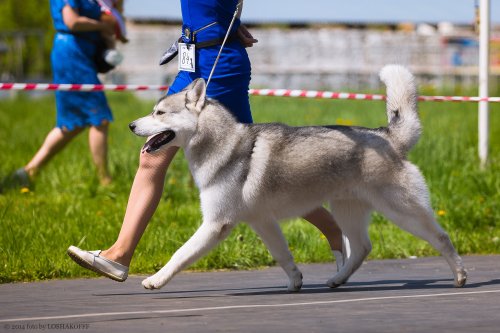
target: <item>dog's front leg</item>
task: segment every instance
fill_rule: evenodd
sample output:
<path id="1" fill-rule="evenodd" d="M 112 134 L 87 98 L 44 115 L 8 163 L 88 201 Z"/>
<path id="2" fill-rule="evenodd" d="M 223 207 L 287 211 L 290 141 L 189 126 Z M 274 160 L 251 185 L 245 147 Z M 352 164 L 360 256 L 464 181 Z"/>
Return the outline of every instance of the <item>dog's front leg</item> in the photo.
<path id="1" fill-rule="evenodd" d="M 277 222 L 272 221 L 251 223 L 251 226 L 261 238 L 273 257 L 286 273 L 289 279 L 288 287 L 288 291 L 295 292 L 300 290 L 302 286 L 302 274 L 294 262 L 293 257 L 289 250 L 288 245 Z"/>
<path id="2" fill-rule="evenodd" d="M 227 237 L 235 224 L 225 223 L 209 222 L 205 221 L 187 242 L 176 251 L 167 264 L 154 275 L 142 281 L 142 285 L 147 289 L 158 289 L 162 287 L 171 280 L 173 276 L 200 258 L 221 241 Z"/>

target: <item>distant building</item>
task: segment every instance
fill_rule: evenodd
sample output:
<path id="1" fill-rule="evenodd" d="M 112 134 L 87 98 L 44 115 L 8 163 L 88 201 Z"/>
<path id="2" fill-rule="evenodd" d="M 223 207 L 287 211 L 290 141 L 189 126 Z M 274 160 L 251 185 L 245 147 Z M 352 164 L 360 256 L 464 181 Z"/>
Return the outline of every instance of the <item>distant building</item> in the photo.
<path id="1" fill-rule="evenodd" d="M 248 49 L 252 64 L 252 87 L 275 88 L 336 90 L 355 89 L 377 89 L 381 87 L 377 74 L 381 67 L 388 63 L 398 63 L 408 66 L 421 80 L 422 84 L 451 88 L 460 86 L 477 84 L 478 41 L 472 24 L 458 26 L 450 23 L 430 24 L 403 23 L 386 25 L 314 24 L 304 26 L 295 24 L 255 25 L 251 26 L 251 32 L 259 41 L 254 47 Z M 124 63 L 106 79 L 117 83 L 146 84 L 170 84 L 177 72 L 176 59 L 166 66 L 158 67 L 158 62 L 164 50 L 179 37 L 179 23 L 135 20 L 128 23 L 130 42 L 122 47 L 125 57 Z M 494 31 L 492 45 L 492 74 L 497 82 L 500 75 L 500 34 Z M 140 93 L 148 98 L 152 94 Z"/>

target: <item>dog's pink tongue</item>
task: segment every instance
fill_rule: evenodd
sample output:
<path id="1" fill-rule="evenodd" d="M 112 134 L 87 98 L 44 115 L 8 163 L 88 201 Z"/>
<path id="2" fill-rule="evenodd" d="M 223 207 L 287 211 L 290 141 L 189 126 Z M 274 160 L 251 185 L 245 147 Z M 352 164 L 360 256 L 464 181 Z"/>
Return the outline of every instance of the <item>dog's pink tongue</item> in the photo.
<path id="1" fill-rule="evenodd" d="M 142 148 L 141 153 L 150 153 L 156 149 L 153 149 L 152 142 L 154 140 L 154 136 L 153 138 L 147 141 Z"/>
<path id="2" fill-rule="evenodd" d="M 145 143 L 141 151 L 141 153 L 150 153 L 154 152 L 158 150 L 164 145 L 168 143 L 175 138 L 175 133 L 172 131 L 165 131 L 154 136 L 149 140 Z"/>

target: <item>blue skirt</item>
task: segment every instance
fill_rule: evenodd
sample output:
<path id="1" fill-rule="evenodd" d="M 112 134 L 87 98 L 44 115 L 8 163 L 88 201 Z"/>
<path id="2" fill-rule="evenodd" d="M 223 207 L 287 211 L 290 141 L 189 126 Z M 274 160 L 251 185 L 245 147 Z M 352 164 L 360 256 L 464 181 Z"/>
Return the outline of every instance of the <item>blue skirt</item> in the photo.
<path id="1" fill-rule="evenodd" d="M 96 52 L 94 44 L 90 41 L 75 36 L 71 34 L 57 33 L 55 36 L 51 56 L 53 75 L 53 82 L 57 84 L 101 84 L 97 76 L 97 71 L 93 59 L 94 53 Z M 78 127 L 98 126 L 106 122 L 112 121 L 113 117 L 104 92 L 56 91 L 56 100 L 57 114 L 56 127 L 66 130 L 73 130 Z"/>
<path id="2" fill-rule="evenodd" d="M 246 123 L 253 123 L 250 106 L 248 92 L 251 76 L 251 67 L 247 52 L 243 46 L 238 42 L 234 42 L 229 44 L 225 45 L 213 74 L 207 90 L 207 96 L 217 100 L 225 106 L 236 118 L 239 122 Z M 202 78 L 207 80 L 220 48 L 220 45 L 196 50 L 196 72 L 180 71 L 169 89 L 167 95 L 173 94 L 179 92 L 197 78 Z"/>

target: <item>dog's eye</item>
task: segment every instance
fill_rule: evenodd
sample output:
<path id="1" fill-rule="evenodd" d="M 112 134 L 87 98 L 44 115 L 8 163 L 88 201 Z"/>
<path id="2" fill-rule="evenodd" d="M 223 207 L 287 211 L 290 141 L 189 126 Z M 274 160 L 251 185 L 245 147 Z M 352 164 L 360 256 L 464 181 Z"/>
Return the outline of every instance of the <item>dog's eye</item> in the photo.
<path id="1" fill-rule="evenodd" d="M 154 113 L 157 115 L 162 115 L 166 113 L 163 111 L 159 111 L 159 110 Z"/>

